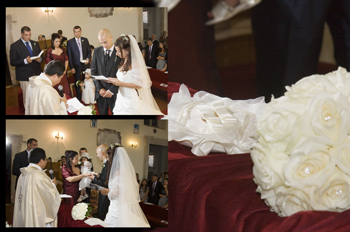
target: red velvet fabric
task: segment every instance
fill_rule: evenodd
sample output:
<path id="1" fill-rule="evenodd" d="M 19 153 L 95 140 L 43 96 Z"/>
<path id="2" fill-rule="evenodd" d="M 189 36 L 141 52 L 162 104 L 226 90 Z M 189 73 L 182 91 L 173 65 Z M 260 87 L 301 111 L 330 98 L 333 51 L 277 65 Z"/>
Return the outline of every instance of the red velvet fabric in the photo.
<path id="1" fill-rule="evenodd" d="M 84 220 L 74 220 L 71 215 L 71 213 L 73 206 L 68 204 L 63 201 L 62 200 L 58 213 L 58 220 L 57 227 L 102 227 L 98 225 L 93 226 L 87 225 L 89 224 L 84 223 Z"/>
<path id="2" fill-rule="evenodd" d="M 152 82 L 152 88 L 157 88 L 162 90 L 167 91 L 167 87 L 162 86 L 161 84 L 167 84 L 168 80 L 168 74 L 167 74 L 162 71 L 156 69 L 150 68 L 152 69 L 148 69 L 149 74 Z"/>
<path id="3" fill-rule="evenodd" d="M 168 163 L 170 176 L 169 193 L 169 229 L 175 231 L 288 231 L 350 231 L 350 209 L 342 213 L 309 211 L 297 213 L 289 217 L 282 218 L 270 210 L 262 200 L 260 194 L 255 191 L 257 186 L 253 181 L 253 175 L 252 171 L 253 163 L 249 154 L 230 155 L 218 153 L 211 153 L 207 156 L 201 157 L 197 157 L 190 152 L 191 148 L 186 147 L 175 142 L 169 142 L 168 151 Z M 178 93 L 179 84 L 170 82 L 168 96 L 171 96 L 174 91 Z M 192 95 L 196 90 L 190 89 Z"/>

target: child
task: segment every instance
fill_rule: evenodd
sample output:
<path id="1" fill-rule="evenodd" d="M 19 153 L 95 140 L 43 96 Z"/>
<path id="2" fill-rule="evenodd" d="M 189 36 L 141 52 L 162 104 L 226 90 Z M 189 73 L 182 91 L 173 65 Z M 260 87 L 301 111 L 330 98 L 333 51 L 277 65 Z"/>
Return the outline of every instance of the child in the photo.
<path id="1" fill-rule="evenodd" d="M 95 87 L 93 81 L 91 77 L 91 69 L 86 69 L 85 72 L 82 72 L 85 74 L 85 78 L 84 83 L 79 84 L 80 86 L 84 86 L 84 89 L 82 95 L 82 101 L 86 104 L 94 104 L 95 102 Z"/>
<path id="2" fill-rule="evenodd" d="M 79 185 L 79 191 L 81 191 L 80 197 L 79 197 L 77 201 L 80 202 L 89 197 L 86 192 L 86 187 L 90 185 L 91 181 L 92 180 L 86 177 L 83 177 L 80 182 Z M 91 165 L 91 160 L 88 153 L 83 153 L 80 160 L 81 162 L 81 174 L 86 173 L 91 171 L 92 163 Z"/>

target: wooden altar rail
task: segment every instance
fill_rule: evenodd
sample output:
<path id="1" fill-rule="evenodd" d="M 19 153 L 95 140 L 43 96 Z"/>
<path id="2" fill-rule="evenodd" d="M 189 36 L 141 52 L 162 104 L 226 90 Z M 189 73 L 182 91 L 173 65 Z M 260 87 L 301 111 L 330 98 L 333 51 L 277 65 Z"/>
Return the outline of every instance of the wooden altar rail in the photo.
<path id="1" fill-rule="evenodd" d="M 168 210 L 165 209 L 161 207 L 154 205 L 145 204 L 141 202 L 139 203 L 146 217 L 150 224 L 154 224 L 158 226 L 164 227 L 168 227 Z"/>

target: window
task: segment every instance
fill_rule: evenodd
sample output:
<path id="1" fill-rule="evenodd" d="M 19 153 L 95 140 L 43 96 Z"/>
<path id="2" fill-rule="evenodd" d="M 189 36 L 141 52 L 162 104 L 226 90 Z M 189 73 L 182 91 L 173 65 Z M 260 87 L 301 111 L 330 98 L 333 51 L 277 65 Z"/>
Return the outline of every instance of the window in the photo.
<path id="1" fill-rule="evenodd" d="M 152 167 L 153 169 L 154 165 L 154 158 L 155 158 L 154 154 L 150 154 L 149 157 L 149 162 L 148 160 L 149 167 Z"/>
<path id="2" fill-rule="evenodd" d="M 149 24 L 149 14 L 148 10 L 144 10 L 146 11 L 143 11 L 143 23 L 148 24 Z"/>

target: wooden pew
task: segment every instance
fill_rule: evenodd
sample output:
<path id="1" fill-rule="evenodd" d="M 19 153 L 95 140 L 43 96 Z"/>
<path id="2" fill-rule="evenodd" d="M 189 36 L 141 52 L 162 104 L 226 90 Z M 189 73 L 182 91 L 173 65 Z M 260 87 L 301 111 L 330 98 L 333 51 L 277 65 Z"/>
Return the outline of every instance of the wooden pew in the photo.
<path id="1" fill-rule="evenodd" d="M 152 83 L 152 88 L 160 90 L 165 91 L 167 92 L 168 74 L 156 69 L 151 68 L 149 69 L 148 70 Z"/>

